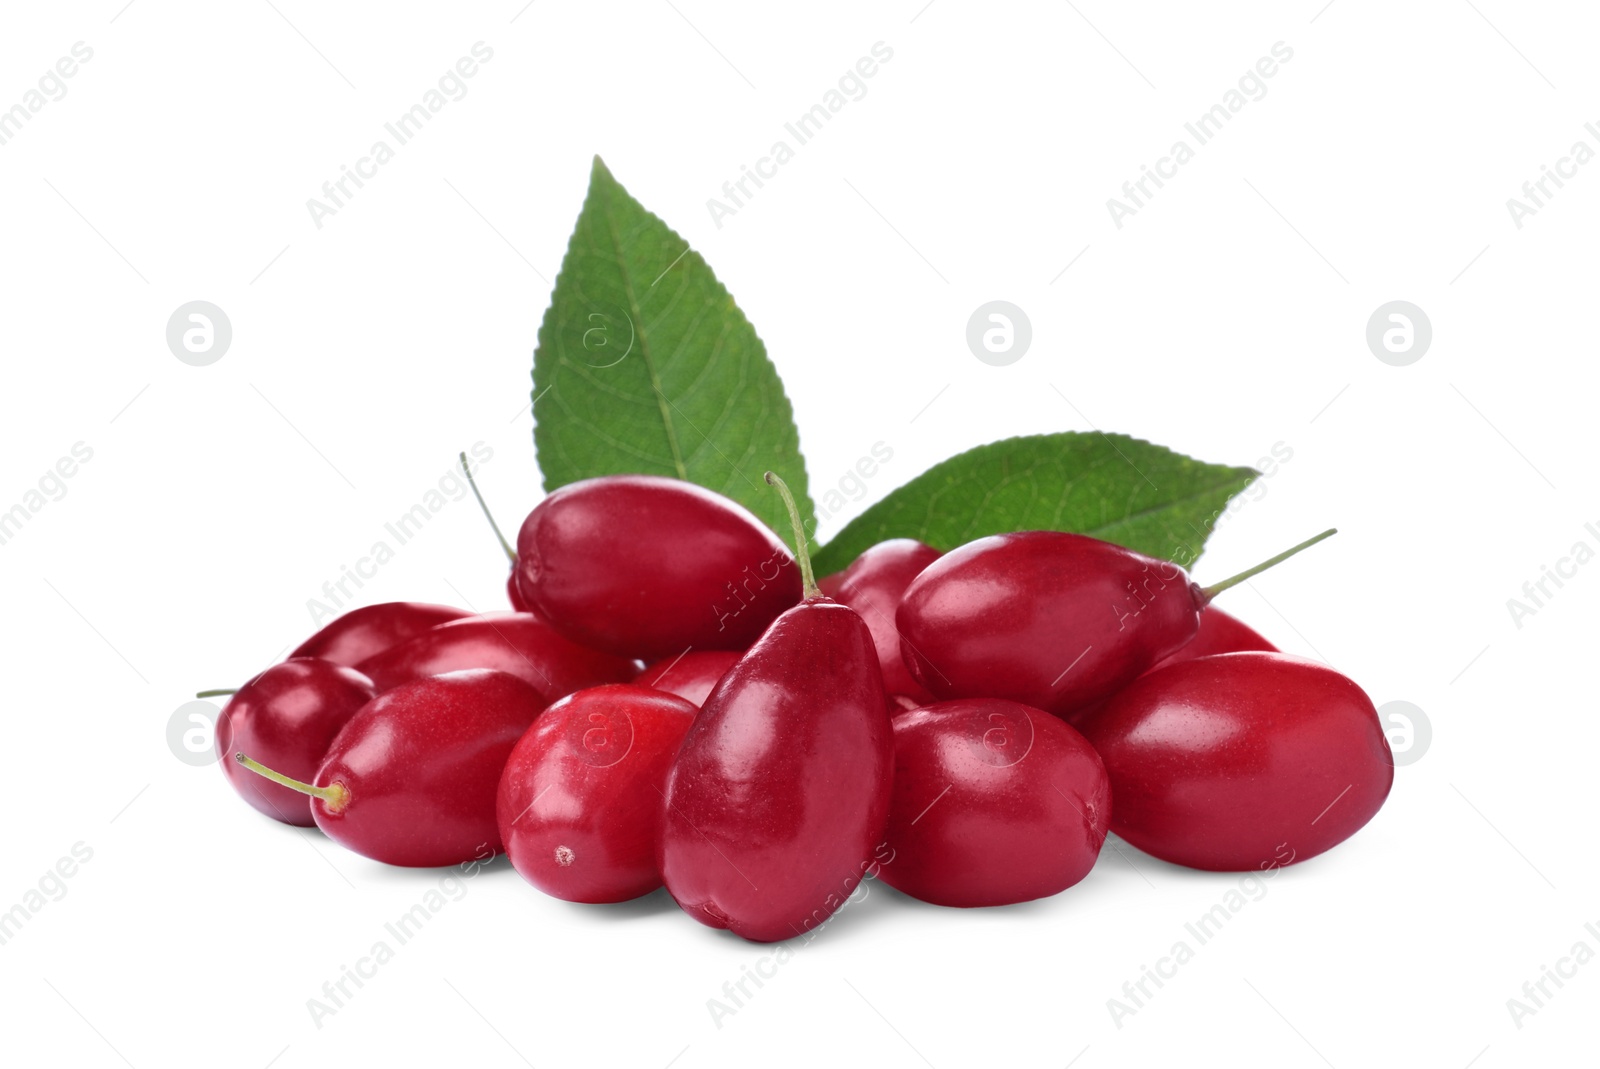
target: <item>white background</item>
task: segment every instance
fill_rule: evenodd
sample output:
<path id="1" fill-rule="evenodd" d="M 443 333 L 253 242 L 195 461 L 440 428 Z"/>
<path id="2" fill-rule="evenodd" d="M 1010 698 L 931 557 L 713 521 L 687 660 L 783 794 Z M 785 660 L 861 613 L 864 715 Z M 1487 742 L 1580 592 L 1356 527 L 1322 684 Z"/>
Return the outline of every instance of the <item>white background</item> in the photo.
<path id="1" fill-rule="evenodd" d="M 0 151 L 4 360 L 0 509 L 16 504 L 80 440 L 94 456 L 0 553 L 6 681 L 0 910 L 18 902 L 79 841 L 94 855 L 0 952 L 5 1061 L 107 1066 L 401 1064 L 706 1066 L 815 1064 L 1080 1066 L 1198 1064 L 1503 1066 L 1592 1062 L 1600 964 L 1586 966 L 1518 1029 L 1505 1004 L 1600 922 L 1593 841 L 1597 566 L 1583 568 L 1518 628 L 1505 604 L 1600 522 L 1592 475 L 1598 165 L 1587 166 L 1519 230 L 1505 204 L 1600 119 L 1594 13 L 1579 4 L 1321 1 L 1287 4 L 934 3 L 749 5 L 703 1 L 338 5 L 103 0 L 89 5 L 7 5 L 0 49 L 0 108 L 16 103 L 79 40 L 94 56 Z M 1050 901 L 990 911 L 939 910 L 875 885 L 718 1028 L 706 1003 L 771 951 L 692 924 L 662 895 L 613 909 L 543 899 L 502 863 L 477 877 L 320 1029 L 306 1005 L 440 881 L 439 872 L 387 869 L 255 815 L 207 768 L 174 759 L 166 720 L 194 690 L 245 679 L 311 630 L 306 605 L 479 440 L 494 448 L 481 482 L 509 528 L 539 497 L 527 399 L 533 341 L 595 154 L 707 258 L 758 327 L 792 397 L 816 493 L 882 440 L 895 454 L 850 514 L 954 451 L 1011 434 L 1097 427 L 1143 436 L 1211 461 L 1252 464 L 1281 441 L 1294 455 L 1218 533 L 1194 573 L 1210 582 L 1331 524 L 1342 534 L 1225 601 L 1286 649 L 1328 660 L 1383 702 L 1416 702 L 1434 737 L 1369 827 L 1330 855 L 1284 872 L 1120 1029 L 1106 1007 L 1238 881 L 1182 870 L 1114 845 L 1084 884 Z M 419 599 L 502 607 L 504 563 L 470 500 L 452 503 L 360 592 L 363 601 Z M 320 230 L 305 204 L 481 39 L 495 54 L 455 101 Z M 704 205 L 881 40 L 894 56 L 816 139 L 719 230 Z M 1281 40 L 1294 58 L 1142 211 L 1115 227 L 1105 204 Z M 967 316 L 993 298 L 1027 310 L 1033 347 L 1009 368 L 980 364 L 963 341 Z M 226 310 L 235 339 L 212 367 L 180 364 L 164 343 L 168 315 L 196 298 Z M 1433 347 L 1411 367 L 1381 364 L 1363 337 L 1373 309 L 1402 298 L 1432 318 Z"/>

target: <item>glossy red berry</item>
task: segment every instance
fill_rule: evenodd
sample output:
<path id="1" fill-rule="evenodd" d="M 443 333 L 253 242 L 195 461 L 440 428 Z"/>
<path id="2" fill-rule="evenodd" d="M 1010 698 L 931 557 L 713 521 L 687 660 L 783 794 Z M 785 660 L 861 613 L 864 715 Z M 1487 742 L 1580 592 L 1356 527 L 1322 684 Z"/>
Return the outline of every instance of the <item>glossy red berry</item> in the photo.
<path id="1" fill-rule="evenodd" d="M 557 702 L 538 717 L 513 750 L 499 782 L 497 821 L 509 859 L 520 874 L 543 892 L 568 901 L 595 903 L 622 902 L 662 886 L 656 859 L 668 769 L 698 710 L 685 699 L 644 686 L 617 684 L 582 690 Z"/>
<path id="2" fill-rule="evenodd" d="M 517 538 L 519 590 L 528 603 L 574 641 L 619 655 L 650 660 L 674 656 L 688 649 L 744 649 L 800 597 L 801 579 L 784 545 L 748 510 L 721 495 L 685 481 L 651 476 L 619 475 L 584 480 L 557 489 L 529 513 Z"/>
<path id="3" fill-rule="evenodd" d="M 722 680 L 703 706 L 669 774 L 661 862 L 662 877 L 674 899 L 695 919 L 757 941 L 776 941 L 802 934 L 826 920 L 861 879 L 886 820 L 892 771 L 892 733 L 870 632 L 853 610 L 817 597 L 784 613 Z"/>
<path id="4" fill-rule="evenodd" d="M 742 655 L 740 651 L 707 650 L 687 652 L 681 656 L 660 661 L 645 668 L 635 679 L 636 683 L 682 697 L 697 707 L 702 706 L 713 688 Z"/>
<path id="5" fill-rule="evenodd" d="M 904 695 L 918 705 L 934 700 L 932 693 L 913 679 L 902 658 L 901 638 L 896 626 L 896 613 L 904 593 L 914 579 L 941 556 L 939 550 L 913 539 L 899 538 L 877 543 L 861 553 L 844 571 L 819 583 L 826 595 L 858 612 L 872 633 L 887 691 L 891 696 Z"/>
<path id="6" fill-rule="evenodd" d="M 1151 667 L 1146 673 L 1156 671 L 1171 664 L 1227 652 L 1257 651 L 1276 652 L 1277 648 L 1246 624 L 1213 605 L 1203 611 L 1197 635 L 1178 650 Z M 1080 707 L 1064 715 L 1065 720 L 1076 726 L 1083 718 L 1095 715 L 1106 702 L 1102 701 Z"/>
<path id="7" fill-rule="evenodd" d="M 497 611 L 446 623 L 362 662 L 358 667 L 383 692 L 412 681 L 449 672 L 477 668 L 495 669 L 516 676 L 532 687 L 546 704 L 584 687 L 630 679 L 636 669 L 634 662 L 580 646 L 563 637 L 539 617 L 523 613 Z"/>
<path id="8" fill-rule="evenodd" d="M 1202 614 L 1198 633 L 1189 642 L 1151 668 L 1155 670 L 1170 664 L 1222 653 L 1251 651 L 1277 652 L 1277 647 L 1244 622 L 1213 605 L 1207 607 Z"/>
<path id="9" fill-rule="evenodd" d="M 1079 726 L 1106 763 L 1114 799 L 1112 830 L 1138 848 L 1169 862 L 1201 869 L 1239 871 L 1278 866 L 1316 856 L 1348 838 L 1368 822 L 1386 799 L 1394 776 L 1392 754 L 1371 701 L 1354 682 L 1318 662 L 1280 653 L 1239 651 L 1175 664 L 1140 678 Z"/>
<path id="10" fill-rule="evenodd" d="M 1031 531 L 985 537 L 953 550 L 929 566 L 908 587 L 897 615 L 905 660 L 913 678 L 942 699 L 962 697 L 1002 697 L 1062 715 L 1109 696 L 1195 636 L 1206 599 L 1182 568 L 1094 538 L 1061 532 Z"/>
<path id="11" fill-rule="evenodd" d="M 469 611 L 443 605 L 411 602 L 386 602 L 355 609 L 336 618 L 304 642 L 289 655 L 289 659 L 312 657 L 352 667 L 386 649 L 441 624 L 472 615 Z"/>
<path id="12" fill-rule="evenodd" d="M 223 772 L 236 791 L 255 809 L 283 823 L 308 827 L 314 825 L 309 797 L 251 773 L 230 758 L 239 749 L 293 778 L 310 780 L 325 758 L 332 741 L 357 710 L 377 695 L 372 682 L 354 669 L 315 658 L 296 658 L 274 665 L 239 688 L 222 712 L 226 724 L 215 733 Z"/>
<path id="13" fill-rule="evenodd" d="M 1066 717 L 1104 700 L 1192 640 L 1198 632 L 1202 612 L 1213 596 L 1334 534 L 1331 529 L 1244 572 L 1205 589 L 1192 582 L 1183 568 L 1092 537 L 1054 531 L 1030 531 L 984 537 L 947 553 L 919 575 L 905 592 L 897 617 L 905 661 L 913 677 L 939 698 L 1005 697 Z"/>
<path id="14" fill-rule="evenodd" d="M 778 941 L 801 935 L 823 923 L 845 901 L 869 869 L 887 817 L 893 767 L 893 741 L 871 632 L 855 611 L 820 597 L 811 579 L 798 517 L 785 487 L 769 474 L 783 491 L 800 546 L 806 601 L 782 614 L 715 687 L 687 735 L 669 774 L 659 859 L 663 881 L 676 902 L 697 921 L 758 941 Z"/>
<path id="15" fill-rule="evenodd" d="M 398 866 L 429 867 L 458 864 L 502 849 L 495 811 L 499 779 L 511 751 L 544 704 L 532 688 L 514 676 L 491 670 L 470 670 L 422 679 L 381 694 L 361 708 L 338 735 L 312 783 L 300 786 L 315 795 L 310 806 L 317 825 L 333 840 L 363 856 Z"/>
<path id="16" fill-rule="evenodd" d="M 934 704 L 894 718 L 895 756 L 894 790 L 885 840 L 894 858 L 880 869 L 881 879 L 915 898 L 942 905 L 968 907 L 1010 904 L 1056 894 L 1082 880 L 1094 866 L 1112 818 L 1112 792 L 1103 763 L 1083 736 L 1055 716 L 1003 699 L 970 699 Z"/>
<path id="17" fill-rule="evenodd" d="M 513 562 L 512 569 L 508 576 L 506 584 L 507 600 L 514 612 L 531 612 L 531 606 L 526 598 L 522 595 L 518 581 L 518 573 Z"/>

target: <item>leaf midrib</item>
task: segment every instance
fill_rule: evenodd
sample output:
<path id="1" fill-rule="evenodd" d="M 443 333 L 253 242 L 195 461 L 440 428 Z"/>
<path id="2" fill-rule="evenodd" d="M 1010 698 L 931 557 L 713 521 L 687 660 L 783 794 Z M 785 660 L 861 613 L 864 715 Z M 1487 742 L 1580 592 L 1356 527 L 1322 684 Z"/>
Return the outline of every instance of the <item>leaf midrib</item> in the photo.
<path id="1" fill-rule="evenodd" d="M 1246 468 L 1230 469 L 1229 477 L 1181 496 L 1173 497 L 1135 512 L 1131 512 L 1116 520 L 1083 529 L 1077 533 L 1087 534 L 1108 529 L 1170 509 L 1176 506 L 1189 503 L 1226 488 L 1230 483 L 1238 479 L 1249 480 L 1260 476 L 1259 472 Z M 923 520 L 924 529 L 931 525 L 932 519 L 930 515 Z M 931 502 L 924 511 L 931 512 Z M 886 524 L 886 520 L 879 523 L 880 528 Z M 941 488 L 940 493 L 953 487 Z M 985 497 L 992 495 L 992 487 Z M 1058 503 L 1057 515 L 1059 518 L 1060 508 Z M 973 526 L 973 522 L 969 522 L 968 530 Z"/>
<path id="2" fill-rule="evenodd" d="M 1175 506 L 1192 502 L 1223 489 L 1235 479 L 1245 478 L 1247 482 L 1261 474 L 1251 469 L 1233 469 L 1233 477 L 1183 496 L 1169 499 L 1162 503 L 1135 512 L 1131 512 L 1118 520 L 1096 526 L 1079 533 L 1089 534 L 1094 531 L 1101 531 L 1169 509 Z M 1243 475 L 1248 471 L 1250 476 Z"/>
<path id="3" fill-rule="evenodd" d="M 1218 494 L 1230 497 L 1261 474 L 1250 467 L 1203 465 L 1217 470 L 1195 482 L 1192 475 L 1179 479 L 1180 471 L 1170 473 L 1182 483 L 1189 483 L 1183 490 L 1168 497 L 1157 488 L 1156 499 L 1143 507 L 1115 519 L 1075 528 L 1079 533 L 1116 542 L 1118 534 L 1154 523 L 1170 529 L 1165 513 L 1178 511 Z M 868 525 L 862 523 L 875 507 L 850 522 L 817 554 L 826 560 L 828 551 L 843 543 L 853 544 L 858 537 L 872 542 L 869 533 L 881 538 L 898 535 L 927 538 L 940 516 L 939 500 L 947 494 L 962 495 L 967 481 L 980 477 L 970 469 L 946 484 L 930 491 L 919 509 L 921 521 L 905 517 L 897 519 L 895 511 L 884 512 Z M 1049 458 L 1039 457 L 1020 470 L 1011 470 L 1012 457 L 1003 457 L 1004 482 L 1032 476 L 1042 465 L 1063 462 L 1064 456 L 1058 453 Z M 1051 529 L 1058 529 L 1066 501 L 1065 494 L 1057 500 Z M 955 537 L 958 544 L 975 533 L 976 518 L 969 518 L 962 533 Z M 1110 461 L 1100 457 L 1083 470 L 1092 470 Z M 1147 446 L 1151 443 L 1129 436 L 1129 440 Z M 1064 478 L 1070 487 L 1077 479 Z M 987 486 L 985 496 L 992 492 L 993 485 Z M 980 446 L 960 457 L 985 448 Z M 1204 531 L 1206 538 L 1214 531 Z"/>
<path id="4" fill-rule="evenodd" d="M 673 463 L 678 478 L 687 481 L 689 477 L 682 455 L 674 423 L 650 351 L 648 335 L 644 328 L 643 317 L 632 281 L 631 273 L 625 260 L 612 209 L 611 190 L 607 188 L 603 210 L 606 232 L 611 241 L 613 251 L 629 304 L 630 314 L 636 323 L 635 332 L 640 348 L 640 357 L 647 369 L 651 388 L 661 416 Z"/>

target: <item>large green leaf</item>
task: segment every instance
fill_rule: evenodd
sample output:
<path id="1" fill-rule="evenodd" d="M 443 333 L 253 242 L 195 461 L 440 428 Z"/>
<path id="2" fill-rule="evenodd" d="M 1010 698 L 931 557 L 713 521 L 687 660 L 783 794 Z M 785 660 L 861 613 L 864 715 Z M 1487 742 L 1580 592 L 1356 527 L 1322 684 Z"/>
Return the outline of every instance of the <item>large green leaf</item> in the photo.
<path id="1" fill-rule="evenodd" d="M 1197 558 L 1227 502 L 1259 474 L 1251 468 L 1207 464 L 1160 446 L 1119 434 L 1068 432 L 1013 438 L 971 449 L 939 464 L 888 495 L 850 523 L 816 555 L 818 575 L 840 570 L 870 545 L 887 538 L 911 536 L 944 551 L 987 534 L 1046 528 L 1086 534 L 1187 566 Z"/>
<path id="2" fill-rule="evenodd" d="M 761 478 L 768 469 L 782 475 L 794 493 L 809 531 L 815 522 L 790 402 L 755 330 L 698 253 L 626 192 L 597 156 L 588 192 L 540 330 L 533 368 L 534 438 L 546 491 L 589 477 L 625 473 L 655 474 L 693 481 L 742 503 L 788 539 L 790 524 L 778 496 Z"/>

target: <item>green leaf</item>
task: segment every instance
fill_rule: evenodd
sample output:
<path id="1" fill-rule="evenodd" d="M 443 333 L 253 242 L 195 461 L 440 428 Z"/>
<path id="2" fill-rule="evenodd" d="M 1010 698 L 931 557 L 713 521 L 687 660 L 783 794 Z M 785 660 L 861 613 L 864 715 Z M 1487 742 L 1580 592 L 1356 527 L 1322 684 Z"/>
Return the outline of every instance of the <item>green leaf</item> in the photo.
<path id="1" fill-rule="evenodd" d="M 808 530 L 815 525 L 791 404 L 756 332 L 702 258 L 684 240 L 630 196 L 596 156 L 590 186 L 538 336 L 533 370 L 534 438 L 546 491 L 589 477 L 625 473 L 653 474 L 689 480 L 739 501 L 787 539 L 791 528 L 783 504 L 761 476 L 770 469 L 784 478 L 795 495 Z"/>
<path id="2" fill-rule="evenodd" d="M 1206 464 L 1158 445 L 1119 434 L 1066 432 L 1008 439 L 972 449 L 940 463 L 887 496 L 851 522 L 815 556 L 818 575 L 841 570 L 869 545 L 893 537 L 913 537 L 945 551 L 979 537 L 1009 531 L 1047 529 L 1086 534 L 1188 567 L 1198 557 L 1227 501 L 1259 475 L 1251 468 Z"/>

